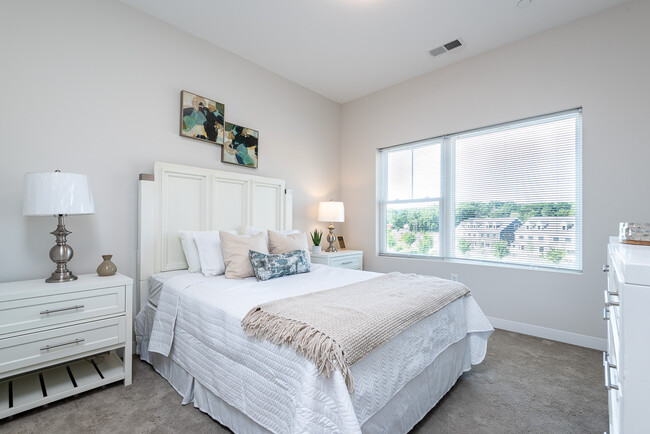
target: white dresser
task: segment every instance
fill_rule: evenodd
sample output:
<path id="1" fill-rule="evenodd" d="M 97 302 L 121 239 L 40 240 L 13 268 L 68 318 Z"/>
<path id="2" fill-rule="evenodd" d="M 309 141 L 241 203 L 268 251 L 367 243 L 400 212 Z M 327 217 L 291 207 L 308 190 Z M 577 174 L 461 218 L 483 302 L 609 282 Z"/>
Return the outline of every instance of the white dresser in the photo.
<path id="1" fill-rule="evenodd" d="M 311 253 L 311 259 L 313 263 L 328 265 L 334 267 L 348 268 L 353 269 L 362 270 L 363 266 L 363 251 L 357 250 L 340 250 L 336 252 Z"/>
<path id="2" fill-rule="evenodd" d="M 0 283 L 0 419 L 42 405 L 113 382 L 124 380 L 125 385 L 131 384 L 132 342 L 132 279 L 118 274 L 114 276 L 81 275 L 76 281 L 61 283 L 45 283 L 44 279 L 4 283 Z M 123 348 L 123 358 L 119 357 L 115 350 Z"/>
<path id="3" fill-rule="evenodd" d="M 605 375 L 605 382 L 609 396 L 609 408 L 610 434 L 650 432 L 650 246 L 622 245 L 616 237 L 611 237 L 608 247 L 608 259 L 604 271 L 608 272 L 604 317 L 607 321 L 608 343 L 608 350 L 603 356 Z"/>

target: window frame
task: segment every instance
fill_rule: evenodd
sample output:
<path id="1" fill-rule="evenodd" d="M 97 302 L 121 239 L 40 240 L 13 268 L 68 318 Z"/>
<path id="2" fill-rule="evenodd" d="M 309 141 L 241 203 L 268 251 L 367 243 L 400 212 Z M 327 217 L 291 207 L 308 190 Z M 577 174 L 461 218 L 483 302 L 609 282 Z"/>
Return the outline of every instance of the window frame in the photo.
<path id="1" fill-rule="evenodd" d="M 442 236 L 439 237 L 439 255 L 409 254 L 401 254 L 381 251 L 381 246 L 386 246 L 386 215 L 388 206 L 394 204 L 437 203 L 439 208 L 439 227 L 442 228 L 442 199 L 444 195 L 443 189 L 444 175 L 442 170 L 443 160 L 443 142 L 442 138 L 432 138 L 404 144 L 388 148 L 383 148 L 385 152 L 380 152 L 380 174 L 388 174 L 388 152 L 410 149 L 411 151 L 423 147 L 439 144 L 441 148 L 440 151 L 441 171 L 440 176 L 440 196 L 432 198 L 428 197 L 413 199 L 402 199 L 392 200 L 384 199 L 388 196 L 387 176 L 380 176 L 379 200 L 378 201 L 379 206 L 378 221 L 379 227 L 383 227 L 384 231 L 379 231 L 378 238 L 379 243 L 377 251 L 378 255 L 387 255 L 405 257 L 432 258 L 443 258 L 444 252 L 442 242 Z M 411 196 L 413 196 L 413 173 L 411 173 Z M 411 163 L 411 171 L 413 171 L 413 163 Z"/>
<path id="2" fill-rule="evenodd" d="M 583 269 L 583 230 L 582 147 L 582 107 L 570 109 L 488 126 L 377 149 L 377 239 L 376 252 L 378 256 L 405 258 L 486 265 L 514 268 L 564 272 L 581 274 Z M 456 205 L 455 196 L 456 138 L 482 134 L 510 127 L 524 127 L 536 124 L 541 120 L 559 118 L 569 115 L 575 116 L 576 122 L 575 147 L 575 221 L 576 231 L 575 236 L 576 268 L 548 265 L 498 261 L 486 259 L 460 258 L 455 255 L 456 234 L 455 217 Z M 440 142 L 440 197 L 408 200 L 387 200 L 388 183 L 388 152 L 404 149 L 414 149 Z M 439 254 L 435 255 L 391 252 L 387 251 L 386 221 L 388 205 L 396 203 L 435 203 L 439 203 Z"/>

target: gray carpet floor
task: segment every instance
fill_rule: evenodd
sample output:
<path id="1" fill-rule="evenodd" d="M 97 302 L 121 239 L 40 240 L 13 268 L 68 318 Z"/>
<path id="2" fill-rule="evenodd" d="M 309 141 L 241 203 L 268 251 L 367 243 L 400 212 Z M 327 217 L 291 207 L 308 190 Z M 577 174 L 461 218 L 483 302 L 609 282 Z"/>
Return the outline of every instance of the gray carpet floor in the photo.
<path id="1" fill-rule="evenodd" d="M 414 428 L 413 433 L 600 433 L 607 430 L 607 397 L 602 378 L 601 353 L 597 351 L 505 331 L 497 330 L 490 338 L 486 360 L 462 376 L 451 390 L 425 418 Z M 92 391 L 0 421 L 0 433 L 18 433 L 225 433 L 230 432 L 192 405 L 180 406 L 180 395 L 146 363 L 134 358 L 133 386 L 126 388 L 117 384 Z"/>

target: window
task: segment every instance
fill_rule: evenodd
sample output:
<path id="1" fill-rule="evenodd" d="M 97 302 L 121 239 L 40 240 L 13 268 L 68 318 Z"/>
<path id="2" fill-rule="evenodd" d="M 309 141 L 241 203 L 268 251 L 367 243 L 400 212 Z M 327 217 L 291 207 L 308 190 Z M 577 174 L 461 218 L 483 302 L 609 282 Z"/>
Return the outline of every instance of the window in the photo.
<path id="1" fill-rule="evenodd" d="M 491 262 L 577 270 L 581 270 L 581 109 L 568 111 L 383 149 L 379 151 L 378 192 L 379 254 Z M 490 242 L 477 242 L 486 238 Z"/>
<path id="2" fill-rule="evenodd" d="M 383 203 L 385 223 L 385 252 L 434 256 L 440 256 L 440 239 L 439 235 L 441 184 L 440 172 L 441 168 L 441 141 L 430 141 L 414 146 L 385 153 L 386 193 Z"/>

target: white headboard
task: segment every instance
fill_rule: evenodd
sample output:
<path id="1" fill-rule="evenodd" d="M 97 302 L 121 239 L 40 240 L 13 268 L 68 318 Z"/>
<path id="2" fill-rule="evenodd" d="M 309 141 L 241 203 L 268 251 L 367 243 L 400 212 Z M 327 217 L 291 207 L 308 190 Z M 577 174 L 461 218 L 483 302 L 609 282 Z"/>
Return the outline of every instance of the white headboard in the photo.
<path id="1" fill-rule="evenodd" d="M 139 186 L 138 239 L 137 265 L 139 302 L 136 312 L 147 303 L 147 278 L 156 272 L 185 269 L 187 266 L 177 230 L 240 230 L 249 225 L 278 230 L 292 229 L 292 192 L 286 190 L 284 180 L 167 163 L 155 162 L 153 175 L 140 174 Z"/>

